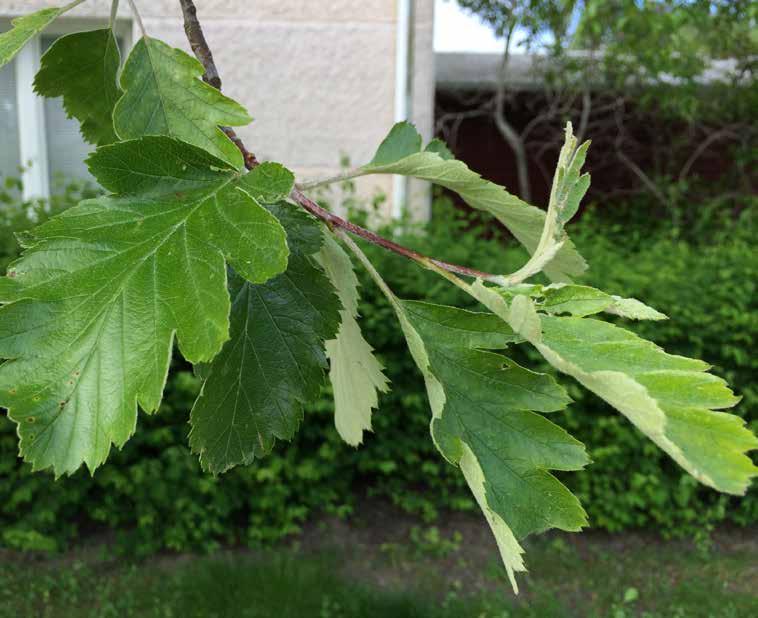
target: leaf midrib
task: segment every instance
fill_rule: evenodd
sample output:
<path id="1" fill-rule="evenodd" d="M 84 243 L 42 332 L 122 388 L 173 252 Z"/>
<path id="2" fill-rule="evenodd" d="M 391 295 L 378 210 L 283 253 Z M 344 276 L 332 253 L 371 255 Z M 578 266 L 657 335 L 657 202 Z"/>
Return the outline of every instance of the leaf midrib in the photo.
<path id="1" fill-rule="evenodd" d="M 68 407 L 69 401 L 73 394 L 77 392 L 86 368 L 93 357 L 93 353 L 100 342 L 104 326 L 108 319 L 108 315 L 104 315 L 112 310 L 118 297 L 122 295 L 131 278 L 181 227 L 185 226 L 187 221 L 209 198 L 205 197 L 194 204 L 187 216 L 170 228 L 161 242 L 160 242 L 138 262 L 120 273 L 123 277 L 118 287 L 111 297 L 103 301 L 101 307 L 79 331 L 67 346 L 61 353 L 69 352 L 77 343 L 88 335 L 93 324 L 100 320 L 99 332 L 94 338 L 89 350 L 81 355 L 79 359 L 84 359 L 84 365 L 73 387 L 69 392 L 68 399 L 65 406 L 60 409 L 49 422 L 35 437 L 32 443 L 36 443 L 43 434 L 52 426 Z M 87 295 L 84 301 L 68 312 L 73 311 L 90 301 L 91 297 L 98 294 L 112 283 L 111 279 L 92 294 Z M 50 388 L 51 384 L 50 381 L 41 389 L 30 396 L 39 396 Z M 125 253 L 136 248 L 133 246 L 106 259 L 116 259 Z M 161 233 L 157 233 L 139 244 L 146 244 L 154 240 Z M 135 405 L 139 397 L 135 395 Z M 42 454 L 47 452 L 46 446 Z"/>

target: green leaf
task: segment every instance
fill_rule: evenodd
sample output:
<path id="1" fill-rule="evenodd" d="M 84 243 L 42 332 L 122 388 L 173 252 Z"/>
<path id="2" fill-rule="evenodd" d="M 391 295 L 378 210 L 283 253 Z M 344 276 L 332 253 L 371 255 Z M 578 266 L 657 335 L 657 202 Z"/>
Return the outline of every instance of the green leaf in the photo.
<path id="1" fill-rule="evenodd" d="M 287 202 L 281 201 L 276 203 L 265 204 L 265 206 L 280 222 L 287 232 L 288 243 L 292 246 L 292 251 L 307 256 L 315 256 L 321 249 L 323 242 L 323 235 L 322 226 L 310 215 L 297 206 Z"/>
<path id="2" fill-rule="evenodd" d="M 227 287 L 227 262 L 251 281 L 263 282 L 285 270 L 288 252 L 285 233 L 278 221 L 236 184 L 236 173 L 220 173 L 217 185 L 185 194 L 104 197 L 86 201 L 45 223 L 24 239 L 26 251 L 7 273 L 15 284 L 0 287 L 6 305 L 0 309 L 0 357 L 11 359 L 0 367 L 0 405 L 9 408 L 9 417 L 19 425 L 20 453 L 38 469 L 52 467 L 56 474 L 73 473 L 83 462 L 93 470 L 106 459 L 112 443 L 121 446 L 135 429 L 137 403 L 148 412 L 158 409 L 175 333 L 181 353 L 192 362 L 210 361 L 228 339 L 230 302 Z M 120 147 L 123 161 L 137 160 L 141 139 L 107 147 L 112 155 Z M 156 175 L 175 164 L 164 162 L 154 170 Z M 91 165 L 92 171 L 99 177 L 99 167 Z"/>
<path id="3" fill-rule="evenodd" d="M 580 285 L 559 283 L 546 286 L 536 285 L 521 285 L 508 288 L 488 288 L 508 300 L 512 301 L 518 296 L 527 296 L 533 298 L 541 311 L 552 314 L 569 314 L 576 317 L 582 317 L 603 312 L 634 320 L 667 320 L 667 316 L 646 305 L 638 300 L 611 295 L 592 287 Z"/>
<path id="4" fill-rule="evenodd" d="M 472 449 L 464 442 L 462 446 L 462 454 L 459 464 L 462 473 L 495 538 L 499 552 L 514 592 L 518 595 L 518 584 L 514 574 L 527 571 L 523 558 L 524 550 L 519 543 L 514 534 L 500 515 L 489 505 L 487 497 L 487 483 L 484 472 Z"/>
<path id="5" fill-rule="evenodd" d="M 193 451 L 199 454 L 203 468 L 215 474 L 221 473 L 236 465 L 247 464 L 271 451 L 276 439 L 291 439 L 303 418 L 303 406 L 318 397 L 326 366 L 323 341 L 334 336 L 338 328 L 340 304 L 327 277 L 308 255 L 314 248 L 310 241 L 300 245 L 296 239 L 309 238 L 313 233 L 303 229 L 289 237 L 292 252 L 286 272 L 262 285 L 253 285 L 236 276 L 231 279 L 232 302 L 230 338 L 219 355 L 209 364 L 201 368 L 200 374 L 204 379 L 201 393 L 192 409 L 190 443 Z M 320 239 L 320 227 L 302 212 L 283 204 L 278 210 L 289 217 L 286 229 L 311 228 Z"/>
<path id="6" fill-rule="evenodd" d="M 134 140 L 129 140 L 101 147 L 89 156 L 86 162 L 91 172 L 102 186 L 112 192 L 123 195 L 157 196 L 169 194 L 180 194 L 195 191 L 212 190 L 221 180 L 235 180 L 238 187 L 260 202 L 268 204 L 287 198 L 294 184 L 294 174 L 279 163 L 264 162 L 242 176 L 229 164 L 217 158 L 200 148 L 174 138 L 163 136 L 147 136 Z M 320 231 L 308 230 L 315 253 L 320 246 Z M 287 216 L 284 210 L 278 209 L 278 215 Z M 293 207 L 285 210 L 298 211 Z"/>
<path id="7" fill-rule="evenodd" d="M 559 217 L 562 224 L 567 223 L 577 212 L 581 201 L 589 188 L 591 179 L 589 174 L 584 174 L 578 178 L 573 186 L 569 190 L 566 197 L 566 202 L 564 208 Z"/>
<path id="8" fill-rule="evenodd" d="M 713 410 L 731 407 L 739 401 L 720 378 L 707 373 L 708 365 L 701 361 L 668 354 L 656 346 L 619 327 L 593 319 L 541 316 L 542 331 L 540 339 L 533 342 L 542 355 L 556 368 L 574 378 L 623 413 L 643 432 L 699 481 L 721 491 L 743 495 L 751 479 L 758 471 L 745 452 L 758 447 L 758 439 L 747 429 L 739 417 Z"/>
<path id="9" fill-rule="evenodd" d="M 650 307 L 638 300 L 633 298 L 624 298 L 613 295 L 613 305 L 605 310 L 606 312 L 618 315 L 627 319 L 640 320 L 652 320 L 656 321 L 668 319 L 666 315 Z"/>
<path id="10" fill-rule="evenodd" d="M 447 160 L 453 160 L 455 159 L 454 155 L 445 142 L 440 139 L 436 138 L 431 140 L 428 144 L 425 149 L 426 152 L 432 152 L 438 154 L 442 159 Z"/>
<path id="11" fill-rule="evenodd" d="M 224 179 L 230 180 L 238 176 L 234 168 L 200 148 L 173 138 L 162 136 L 147 136 L 134 140 L 129 140 L 101 147 L 89 156 L 86 162 L 92 174 L 97 176 L 98 181 L 104 188 L 117 194 L 126 195 L 157 196 L 173 193 L 183 193 L 201 190 L 212 190 Z M 240 184 L 244 190 L 257 198 L 257 193 L 250 192 L 248 184 L 241 180 Z"/>
<path id="12" fill-rule="evenodd" d="M 380 173 L 405 175 L 427 180 L 456 192 L 471 207 L 488 212 L 505 225 L 530 253 L 534 253 L 539 244 L 546 216 L 545 212 L 524 202 L 500 186 L 485 180 L 461 162 L 450 158 L 449 149 L 442 150 L 438 144 L 428 146 L 426 151 L 421 151 L 421 138 L 413 126 L 407 123 L 397 123 L 378 150 L 372 162 L 360 169 L 360 174 L 373 174 Z M 544 271 L 554 280 L 563 281 L 579 275 L 586 270 L 586 264 L 568 239 Z"/>
<path id="13" fill-rule="evenodd" d="M 561 150 L 553 181 L 548 208 L 537 245 L 528 261 L 518 270 L 505 278 L 504 285 L 517 284 L 543 271 L 549 275 L 554 261 L 569 242 L 564 226 L 577 211 L 579 203 L 590 184 L 589 175 L 579 176 L 590 142 L 586 142 L 577 148 L 577 141 L 573 134 L 571 122 L 566 125 L 564 145 Z"/>
<path id="14" fill-rule="evenodd" d="M 73 7 L 73 3 L 60 8 L 46 8 L 12 20 L 10 30 L 0 34 L 0 69 L 10 62 L 15 56 L 32 38 L 40 33 L 59 16 Z"/>
<path id="15" fill-rule="evenodd" d="M 241 182 L 244 189 L 264 203 L 271 204 L 287 198 L 294 187 L 295 178 L 291 171 L 280 164 L 271 162 L 264 162 L 254 168 L 243 177 Z"/>
<path id="16" fill-rule="evenodd" d="M 407 122 L 399 122 L 394 125 L 385 139 L 383 140 L 368 167 L 379 167 L 385 165 L 394 163 L 406 157 L 420 152 L 422 147 L 422 138 L 416 129 L 415 126 Z"/>
<path id="17" fill-rule="evenodd" d="M 535 411 L 551 412 L 562 408 L 570 401 L 564 390 L 549 376 L 526 370 L 504 356 L 492 352 L 524 339 L 497 315 L 476 313 L 455 308 L 397 299 L 368 259 L 354 242 L 344 234 L 340 237 L 362 263 L 395 310 L 414 360 L 424 377 L 432 414 L 431 430 L 436 445 L 445 458 L 460 467 L 495 536 L 509 579 L 517 592 L 515 573 L 525 570 L 519 538 L 552 527 L 576 531 L 586 524 L 586 514 L 576 498 L 551 474 L 550 470 L 578 470 L 589 462 L 583 445 Z M 495 300 L 498 307 L 508 307 L 503 297 L 479 285 L 487 293 L 482 297 Z M 530 325 L 534 320 L 525 315 L 523 322 Z M 522 296 L 523 301 L 532 304 L 528 297 Z M 473 288 L 461 281 L 461 287 Z"/>
<path id="18" fill-rule="evenodd" d="M 326 352 L 330 362 L 330 380 L 333 387 L 335 406 L 335 425 L 339 434 L 345 442 L 353 446 L 359 445 L 363 439 L 363 432 L 371 429 L 372 410 L 378 406 L 378 392 L 385 392 L 389 390 L 387 378 L 383 375 L 383 367 L 373 354 L 373 349 L 363 337 L 358 321 L 358 280 L 353 270 L 350 258 L 331 236 L 327 235 L 318 259 L 338 293 L 343 308 L 340 313 L 341 321 L 337 337 L 326 342 Z"/>
<path id="19" fill-rule="evenodd" d="M 606 310 L 614 304 L 613 298 L 604 292 L 587 286 L 571 285 L 559 285 L 555 287 L 550 286 L 543 289 L 543 302 L 538 306 L 545 311 L 552 314 L 568 313 L 572 315 L 581 317 L 602 312 Z"/>
<path id="20" fill-rule="evenodd" d="M 111 143 L 118 140 L 113 127 L 113 107 L 122 93 L 117 84 L 117 74 L 120 64 L 120 54 L 113 31 L 109 28 L 94 31 L 74 33 L 57 39 L 41 59 L 41 68 L 34 80 L 35 92 L 46 97 L 63 97 L 63 105 L 67 115 L 80 121 L 82 135 L 88 142 L 99 145 Z"/>
<path id="21" fill-rule="evenodd" d="M 510 307 L 501 294 L 478 281 L 464 288 L 538 349 L 546 360 L 559 370 L 571 376 L 621 412 L 686 470 L 702 483 L 728 493 L 744 494 L 750 480 L 758 471 L 744 452 L 758 447 L 758 440 L 744 425 L 744 421 L 736 416 L 712 411 L 735 405 L 739 400 L 721 379 L 705 372 L 709 366 L 702 361 L 667 354 L 656 345 L 612 324 L 589 318 L 566 318 L 539 314 L 532 300 L 526 295 L 514 297 Z"/>
<path id="22" fill-rule="evenodd" d="M 514 572 L 524 570 L 519 541 L 530 534 L 553 528 L 574 531 L 586 525 L 586 515 L 579 502 L 549 471 L 580 469 L 589 462 L 583 445 L 535 411 L 550 412 L 563 408 L 570 401 L 564 390 L 549 376 L 529 371 L 503 356 L 486 350 L 501 349 L 520 338 L 495 315 L 466 312 L 456 308 L 399 300 L 405 330 L 414 358 L 425 376 L 433 413 L 432 432 L 435 443 L 446 459 L 460 466 L 496 537 L 508 574 L 515 588 Z"/>
<path id="23" fill-rule="evenodd" d="M 243 107 L 200 79 L 204 71 L 202 66 L 195 58 L 158 40 L 144 37 L 138 41 L 128 58 L 121 76 L 121 86 L 125 92 L 114 110 L 115 131 L 122 140 L 151 135 L 164 135 L 174 137 L 199 147 L 239 169 L 243 167 L 243 158 L 238 149 L 218 126 L 242 126 L 252 121 Z"/>
<path id="24" fill-rule="evenodd" d="M 542 300 L 539 304 L 539 308 L 547 313 L 556 314 L 568 313 L 576 317 L 582 317 L 603 312 L 617 315 L 628 319 L 641 320 L 665 320 L 667 316 L 633 298 L 624 298 L 606 293 L 587 286 L 555 284 L 541 288 Z"/>
<path id="25" fill-rule="evenodd" d="M 569 121 L 566 127 L 566 133 L 564 145 L 560 154 L 551 197 L 551 202 L 556 212 L 556 221 L 560 230 L 576 213 L 580 202 L 590 185 L 590 178 L 589 174 L 580 175 L 581 169 L 585 161 L 590 142 L 585 142 L 577 147 L 577 141 L 573 133 L 573 127 Z"/>

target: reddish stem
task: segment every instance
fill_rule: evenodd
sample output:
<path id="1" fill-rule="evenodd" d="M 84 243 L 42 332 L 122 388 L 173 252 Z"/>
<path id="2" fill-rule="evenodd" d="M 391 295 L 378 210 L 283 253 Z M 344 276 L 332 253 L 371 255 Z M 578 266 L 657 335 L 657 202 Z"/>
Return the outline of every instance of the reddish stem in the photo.
<path id="1" fill-rule="evenodd" d="M 397 243 L 340 217 L 318 205 L 295 187 L 289 196 L 294 202 L 330 227 L 342 229 L 369 242 L 426 266 L 432 264 L 449 272 L 492 281 L 501 280 L 501 276 L 446 262 L 425 255 Z M 221 80 L 212 55 L 197 16 L 197 11 L 193 0 L 180 0 L 184 21 L 184 29 L 191 47 L 197 58 L 203 65 L 205 72 L 203 79 L 216 88 L 221 89 Z M 260 164 L 254 154 L 250 152 L 231 127 L 223 127 L 224 131 L 242 153 L 245 163 L 245 167 L 249 170 Z"/>

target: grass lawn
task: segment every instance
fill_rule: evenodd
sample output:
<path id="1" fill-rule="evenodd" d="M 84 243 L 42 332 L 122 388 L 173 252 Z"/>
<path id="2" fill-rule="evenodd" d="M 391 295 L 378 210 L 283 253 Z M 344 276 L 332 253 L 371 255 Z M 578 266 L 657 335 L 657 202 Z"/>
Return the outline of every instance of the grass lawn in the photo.
<path id="1" fill-rule="evenodd" d="M 499 565 L 495 546 L 479 519 L 452 516 L 443 529 L 419 527 L 417 523 L 380 516 L 346 523 L 328 519 L 307 528 L 297 542 L 267 551 L 229 550 L 210 556 L 161 556 L 137 563 L 109 558 L 106 544 L 95 545 L 58 556 L 34 557 L 9 553 L 0 554 L 0 617 L 188 617 L 315 618 L 380 617 L 400 618 L 613 617 L 758 617 L 758 530 L 719 532 L 708 554 L 683 541 L 664 542 L 652 536 L 632 535 L 612 536 L 588 532 L 581 535 L 554 534 L 527 543 L 529 574 L 520 577 L 521 593 L 514 597 Z"/>

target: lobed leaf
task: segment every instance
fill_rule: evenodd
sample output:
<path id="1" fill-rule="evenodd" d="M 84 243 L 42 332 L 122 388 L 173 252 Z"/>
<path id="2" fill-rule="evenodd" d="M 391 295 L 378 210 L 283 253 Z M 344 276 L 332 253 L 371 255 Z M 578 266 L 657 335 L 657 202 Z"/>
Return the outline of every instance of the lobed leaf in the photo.
<path id="1" fill-rule="evenodd" d="M 545 221 L 546 212 L 524 202 L 501 187 L 484 179 L 461 162 L 451 158 L 451 154 L 447 148 L 441 148 L 439 140 L 433 140 L 425 150 L 421 151 L 421 137 L 411 124 L 405 122 L 396 124 L 380 146 L 373 160 L 360 169 L 360 174 L 372 174 L 381 173 L 407 175 L 430 181 L 458 193 L 469 206 L 488 212 L 504 224 L 531 254 L 538 249 Z M 565 281 L 586 271 L 586 264 L 570 241 L 566 240 L 544 270 L 552 280 Z"/>
<path id="2" fill-rule="evenodd" d="M 244 107 L 200 79 L 204 71 L 199 61 L 182 51 L 153 38 L 143 37 L 137 43 L 128 57 L 121 76 L 121 86 L 125 93 L 117 103 L 114 112 L 115 131 L 122 140 L 152 135 L 170 136 L 194 145 L 239 169 L 243 167 L 244 161 L 239 150 L 219 126 L 241 126 L 250 123 L 251 119 Z"/>
<path id="3" fill-rule="evenodd" d="M 212 191 L 222 179 L 231 179 L 236 176 L 236 170 L 229 164 L 217 158 L 200 148 L 174 138 L 163 136 L 147 136 L 140 138 L 100 147 L 84 161 L 103 187 L 111 192 L 123 195 L 157 196 L 198 191 Z"/>
<path id="4" fill-rule="evenodd" d="M 545 358 L 559 370 L 570 375 L 620 411 L 678 463 L 700 482 L 727 493 L 744 494 L 752 478 L 758 471 L 745 451 L 758 448 L 758 440 L 744 425 L 744 421 L 738 417 L 715 410 L 732 407 L 739 401 L 723 380 L 706 372 L 708 365 L 701 361 L 668 354 L 656 346 L 619 327 L 594 319 L 568 318 L 541 316 L 542 331 L 540 340 L 533 342 Z"/>
<path id="5" fill-rule="evenodd" d="M 9 408 L 9 417 L 18 424 L 21 454 L 38 469 L 52 467 L 56 474 L 73 473 L 83 461 L 92 470 L 104 461 L 112 443 L 121 446 L 135 429 L 137 403 L 148 412 L 158 409 L 175 334 L 182 354 L 192 362 L 210 361 L 228 338 L 230 301 L 227 286 L 227 262 L 250 281 L 262 283 L 286 269 L 288 251 L 285 233 L 278 221 L 239 186 L 237 174 L 218 160 L 217 183 L 188 193 L 113 196 L 88 200 L 43 224 L 23 239 L 26 251 L 7 273 L 13 283 L 0 286 L 5 304 L 0 310 L 0 357 L 12 359 L 0 366 L 0 405 Z M 139 160 L 142 139 L 108 146 L 108 155 L 126 162 Z M 199 154 L 189 145 L 172 165 L 165 161 L 153 171 L 159 178 L 166 168 Z M 100 179 L 97 155 L 90 162 L 90 169 Z M 181 144 L 166 137 L 166 154 Z"/>
<path id="6" fill-rule="evenodd" d="M 293 173 L 282 165 L 274 162 L 265 162 L 258 165 L 242 177 L 242 184 L 245 189 L 264 203 L 271 204 L 283 200 L 288 197 L 294 186 L 295 179 Z M 308 230 L 304 233 L 315 236 L 314 227 L 296 226 L 296 230 Z M 315 249 L 312 253 L 319 249 Z"/>
<path id="7" fill-rule="evenodd" d="M 372 410 L 378 406 L 378 392 L 388 392 L 389 383 L 383 372 L 383 367 L 373 354 L 373 349 L 363 336 L 358 321 L 358 280 L 353 270 L 350 258 L 329 234 L 325 239 L 323 247 L 317 258 L 337 291 L 342 305 L 340 326 L 336 338 L 326 341 L 326 353 L 330 363 L 330 380 L 333 388 L 335 407 L 335 425 L 339 434 L 345 442 L 356 447 L 363 441 L 363 432 L 371 429 Z"/>
<path id="8" fill-rule="evenodd" d="M 190 446 L 199 456 L 204 469 L 217 474 L 240 464 L 248 464 L 270 452 L 276 439 L 292 439 L 303 417 L 303 405 L 318 398 L 326 366 L 324 342 L 335 335 L 339 321 L 339 301 L 327 277 L 309 256 L 320 247 L 321 227 L 303 213 L 285 205 L 273 205 L 273 212 L 288 217 L 287 230 L 300 230 L 288 235 L 292 252 L 286 272 L 263 284 L 255 285 L 233 275 L 230 284 L 232 298 L 230 339 L 217 357 L 199 370 L 203 380 L 202 390 L 191 412 Z M 313 237 L 318 239 L 315 247 L 308 239 Z"/>
<path id="9" fill-rule="evenodd" d="M 412 301 L 398 301 L 403 327 L 415 360 L 425 377 L 433 415 L 431 430 L 436 446 L 447 459 L 460 467 L 495 535 L 511 582 L 517 591 L 514 573 L 525 570 L 519 541 L 531 534 L 553 528 L 575 531 L 586 525 L 586 515 L 578 500 L 551 474 L 549 470 L 579 470 L 589 462 L 584 447 L 563 430 L 535 412 L 551 412 L 564 407 L 570 401 L 564 390 L 549 376 L 529 371 L 504 356 L 488 351 L 501 348 L 521 338 L 496 316 Z"/>
<path id="10" fill-rule="evenodd" d="M 589 174 L 579 175 L 585 160 L 589 141 L 577 147 L 577 141 L 573 133 L 572 125 L 569 121 L 566 127 L 564 144 L 560 152 L 551 190 L 549 203 L 538 243 L 531 253 L 531 257 L 521 268 L 505 278 L 503 284 L 508 285 L 518 284 L 543 271 L 549 275 L 554 261 L 569 241 L 564 229 L 565 225 L 576 212 L 580 202 L 590 183 Z"/>
<path id="11" fill-rule="evenodd" d="M 81 132 L 85 140 L 96 145 L 110 144 L 118 140 L 113 127 L 113 108 L 122 93 L 117 83 L 117 75 L 120 65 L 120 55 L 116 39 L 111 28 L 75 33 L 57 39 L 42 57 L 40 70 L 34 79 L 34 90 L 44 97 L 63 97 L 63 105 L 67 115 L 80 121 Z"/>
<path id="12" fill-rule="evenodd" d="M 625 318 L 639 320 L 667 320 L 667 316 L 633 298 L 624 298 L 606 293 L 598 289 L 582 285 L 557 283 L 546 286 L 538 285 L 522 285 L 505 288 L 493 289 L 504 298 L 512 301 L 518 296 L 527 296 L 533 299 L 540 310 L 550 314 L 568 314 L 578 317 L 583 317 L 604 312 L 614 314 Z"/>
<path id="13" fill-rule="evenodd" d="M 621 412 L 695 478 L 705 484 L 727 493 L 743 494 L 758 469 L 745 453 L 758 447 L 758 440 L 744 425 L 744 421 L 737 416 L 713 411 L 733 406 L 739 401 L 723 380 L 706 372 L 708 365 L 702 361 L 667 354 L 661 348 L 624 329 L 596 319 L 552 316 L 539 313 L 535 304 L 527 295 L 515 296 L 509 305 L 503 295 L 479 282 L 463 287 L 528 341 L 557 369 L 571 376 Z"/>

